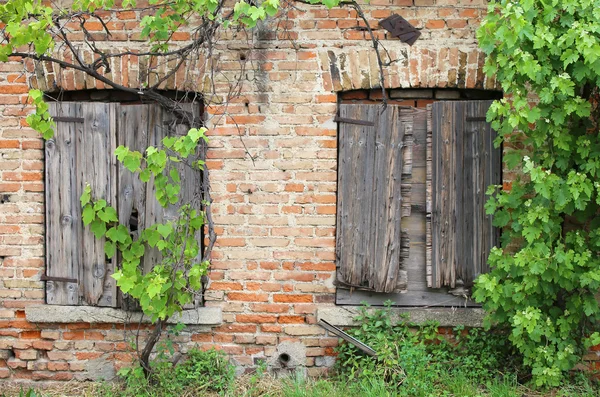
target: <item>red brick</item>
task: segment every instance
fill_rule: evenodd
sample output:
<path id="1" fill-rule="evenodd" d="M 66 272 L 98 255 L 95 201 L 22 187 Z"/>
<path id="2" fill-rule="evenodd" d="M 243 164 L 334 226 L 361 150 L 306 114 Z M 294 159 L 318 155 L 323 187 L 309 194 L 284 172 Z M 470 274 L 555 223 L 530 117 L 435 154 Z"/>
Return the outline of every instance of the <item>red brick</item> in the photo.
<path id="1" fill-rule="evenodd" d="M 8 140 L 0 139 L 0 149 L 6 149 L 15 148 L 19 148 L 20 146 L 20 142 L 17 140 Z"/>
<path id="2" fill-rule="evenodd" d="M 277 318 L 276 316 L 270 315 L 247 314 L 237 314 L 236 317 L 236 321 L 242 323 L 275 323 Z"/>
<path id="3" fill-rule="evenodd" d="M 213 290 L 242 290 L 243 288 L 241 283 L 235 282 L 212 282 L 210 285 L 210 289 Z"/>
<path id="4" fill-rule="evenodd" d="M 195 342 L 212 342 L 213 340 L 213 336 L 210 334 L 194 334 L 191 336 L 191 340 Z"/>
<path id="5" fill-rule="evenodd" d="M 305 317 L 301 316 L 293 316 L 289 315 L 291 316 L 279 316 L 278 318 L 278 322 L 283 324 L 298 323 L 305 323 Z"/>
<path id="6" fill-rule="evenodd" d="M 0 85 L 0 93 L 5 94 L 21 94 L 28 93 L 29 89 L 27 85 Z"/>
<path id="7" fill-rule="evenodd" d="M 52 350 L 54 345 L 53 341 L 37 340 L 33 342 L 33 346 L 35 349 L 42 350 Z"/>
<path id="8" fill-rule="evenodd" d="M 7 172 L 2 172 L 2 178 L 6 181 L 38 181 L 43 179 L 43 172 L 28 171 L 30 172 Z"/>
<path id="9" fill-rule="evenodd" d="M 94 331 L 85 331 L 85 339 L 88 340 L 104 340 L 104 334 L 100 333 L 102 332 Z"/>
<path id="10" fill-rule="evenodd" d="M 270 325 L 266 324 L 260 326 L 262 332 L 281 333 L 282 329 L 282 327 L 278 325 Z"/>
<path id="11" fill-rule="evenodd" d="M 100 357 L 105 353 L 99 352 L 77 352 L 76 351 L 75 356 L 78 360 L 92 360 Z"/>
<path id="12" fill-rule="evenodd" d="M 425 25 L 426 28 L 429 29 L 443 29 L 446 25 L 444 20 L 429 20 Z"/>
<path id="13" fill-rule="evenodd" d="M 229 292 L 227 295 L 227 299 L 230 301 L 237 301 L 260 302 L 264 302 L 268 301 L 268 295 L 263 293 L 253 293 L 233 292 Z"/>
<path id="14" fill-rule="evenodd" d="M 30 331 L 25 331 L 21 332 L 20 337 L 20 338 L 25 339 L 37 339 L 41 338 L 41 331 L 37 330 L 34 330 Z"/>
<path id="15" fill-rule="evenodd" d="M 273 301 L 276 302 L 299 303 L 313 303 L 313 295 L 305 294 L 275 294 L 273 297 Z"/>
<path id="16" fill-rule="evenodd" d="M 63 332 L 63 339 L 68 340 L 84 340 L 84 335 L 85 337 L 84 331 L 74 331 L 70 332 Z"/>

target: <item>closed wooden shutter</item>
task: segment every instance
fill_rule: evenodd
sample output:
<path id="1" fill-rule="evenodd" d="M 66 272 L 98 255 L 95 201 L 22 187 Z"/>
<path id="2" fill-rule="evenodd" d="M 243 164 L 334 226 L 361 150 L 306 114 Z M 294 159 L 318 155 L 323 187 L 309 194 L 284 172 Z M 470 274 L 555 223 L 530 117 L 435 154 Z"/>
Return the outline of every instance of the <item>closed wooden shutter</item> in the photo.
<path id="1" fill-rule="evenodd" d="M 338 202 L 336 243 L 337 253 L 338 281 L 341 285 L 380 292 L 400 291 L 406 287 L 406 272 L 402 267 L 402 257 L 408 256 L 408 239 L 401 227 L 402 217 L 410 214 L 410 200 L 406 197 L 407 206 L 403 206 L 403 196 L 410 195 L 410 184 L 402 190 L 402 180 L 410 177 L 412 170 L 412 117 L 401 119 L 400 107 L 390 106 L 382 113 L 379 105 L 353 104 L 340 106 L 340 119 L 338 165 Z"/>
<path id="2" fill-rule="evenodd" d="M 113 154 L 115 147 L 115 105 L 102 103 L 52 103 L 50 111 L 57 125 L 54 137 L 46 142 L 46 186 L 45 190 L 46 202 L 46 297 L 49 304 L 70 305 L 85 304 L 101 306 L 116 306 L 116 283 L 110 276 L 114 271 L 114 262 L 105 258 L 103 240 L 96 239 L 92 233 L 84 228 L 81 218 L 80 197 L 86 184 L 90 184 L 96 198 L 102 198 L 113 205 L 116 201 L 116 160 Z"/>
<path id="3" fill-rule="evenodd" d="M 138 232 L 155 223 L 162 223 L 176 218 L 179 205 L 184 202 L 191 203 L 197 207 L 201 208 L 202 174 L 182 163 L 178 163 L 176 167 L 178 171 L 182 182 L 179 202 L 166 208 L 162 207 L 155 198 L 155 191 L 152 178 L 148 184 L 141 182 L 138 175 L 134 175 L 119 163 L 117 170 L 118 185 L 117 208 L 120 223 L 128 227 L 132 232 L 133 237 L 137 237 Z M 123 145 L 137 151 L 144 152 L 148 146 L 159 146 L 164 137 L 185 135 L 189 129 L 188 126 L 176 123 L 173 115 L 166 112 L 157 104 L 123 104 L 118 107 L 119 114 L 117 120 L 117 145 Z M 161 260 L 161 255 L 157 248 L 151 248 L 147 246 L 140 263 L 146 273 Z M 131 310 L 139 310 L 139 304 L 123 294 L 119 293 L 120 306 L 124 309 Z M 182 106 L 185 110 L 193 111 L 192 104 Z M 203 241 L 200 232 L 197 237 L 198 241 Z M 202 258 L 199 253 L 198 261 Z M 195 113 L 200 113 L 198 108 Z"/>
<path id="4" fill-rule="evenodd" d="M 455 102 L 437 102 L 432 105 L 431 126 L 431 187 L 428 191 L 430 198 L 430 212 L 427 225 L 428 239 L 427 278 L 428 286 L 434 288 L 449 287 L 453 288 L 461 286 L 470 287 L 477 276 L 488 271 L 487 257 L 491 248 L 498 243 L 499 231 L 493 227 L 491 216 L 485 215 L 486 190 L 489 185 L 502 183 L 502 169 L 501 150 L 492 146 L 495 135 L 489 124 L 485 121 L 486 113 L 493 101 L 457 101 Z"/>
<path id="5" fill-rule="evenodd" d="M 102 198 L 117 209 L 120 222 L 129 227 L 133 236 L 147 225 L 176 217 L 177 204 L 164 210 L 155 199 L 153 190 L 149 189 L 134 175 L 117 163 L 114 151 L 117 145 L 126 145 L 132 150 L 144 152 L 148 145 L 159 145 L 162 138 L 174 134 L 181 135 L 187 133 L 188 127 L 175 123 L 173 115 L 166 112 L 157 105 L 143 104 L 89 103 L 60 102 L 51 104 L 50 111 L 57 125 L 54 137 L 46 143 L 46 276 L 46 289 L 47 303 L 62 305 L 121 306 L 125 308 L 137 308 L 136 304 L 119 295 L 112 275 L 119 258 L 107 259 L 104 253 L 104 241 L 96 238 L 82 223 L 80 197 L 86 184 L 90 183 L 94 199 Z M 180 201 L 193 202 L 200 206 L 202 185 L 201 174 L 180 163 L 177 167 L 183 182 Z M 161 259 L 157 250 L 148 249 L 141 261 L 146 272 Z M 197 107 L 194 112 L 199 115 L 201 108 Z"/>

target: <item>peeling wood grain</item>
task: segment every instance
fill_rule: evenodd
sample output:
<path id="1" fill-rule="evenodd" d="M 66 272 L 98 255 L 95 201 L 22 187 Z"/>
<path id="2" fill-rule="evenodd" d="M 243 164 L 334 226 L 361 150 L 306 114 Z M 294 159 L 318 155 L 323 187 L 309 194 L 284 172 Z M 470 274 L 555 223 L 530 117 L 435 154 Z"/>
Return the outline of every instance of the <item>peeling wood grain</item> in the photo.
<path id="1" fill-rule="evenodd" d="M 78 190 L 79 183 L 75 172 L 77 159 L 77 136 L 81 133 L 82 124 L 63 122 L 57 122 L 54 136 L 45 143 L 46 166 L 45 171 L 46 186 L 45 190 L 46 208 L 46 275 L 50 277 L 56 277 L 79 280 L 79 274 L 80 252 L 79 245 L 72 243 L 78 240 L 82 230 Z M 50 304 L 75 305 L 79 304 L 79 290 L 78 283 L 54 281 L 46 281 L 46 302 Z M 73 118 L 81 118 L 82 113 L 81 104 L 69 104 L 49 103 L 50 114 L 54 116 Z"/>
<path id="2" fill-rule="evenodd" d="M 399 108 L 391 105 L 382 113 L 378 105 L 340 105 L 340 117 L 362 120 L 375 120 L 375 127 L 352 124 L 340 124 L 338 172 L 338 229 L 336 241 L 337 255 L 338 281 L 343 285 L 389 292 L 397 289 L 398 280 L 401 279 L 401 223 L 402 213 L 408 211 L 402 205 L 402 180 L 403 172 L 411 171 L 410 145 L 405 144 L 406 125 L 400 121 Z"/>

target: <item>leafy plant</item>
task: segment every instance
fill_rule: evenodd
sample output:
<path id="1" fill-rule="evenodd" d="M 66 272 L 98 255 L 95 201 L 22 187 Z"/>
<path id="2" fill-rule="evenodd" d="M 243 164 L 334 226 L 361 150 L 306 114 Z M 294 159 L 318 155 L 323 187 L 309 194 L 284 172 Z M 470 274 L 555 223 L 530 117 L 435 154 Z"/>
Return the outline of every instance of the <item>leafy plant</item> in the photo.
<path id="1" fill-rule="evenodd" d="M 195 390 L 209 390 L 217 392 L 224 392 L 232 387 L 235 377 L 235 369 L 224 352 L 215 350 L 214 349 L 205 351 L 195 349 L 191 349 L 187 355 L 187 359 L 175 368 L 175 375 L 182 385 L 187 386 L 193 385 Z"/>
<path id="2" fill-rule="evenodd" d="M 513 354 L 504 334 L 484 332 L 474 329 L 466 330 L 462 327 L 454 329 L 457 336 L 453 339 L 440 334 L 438 324 L 431 322 L 421 325 L 412 325 L 401 318 L 399 322 L 393 323 L 391 317 L 391 302 L 388 301 L 383 309 L 371 309 L 366 305 L 362 307 L 356 319 L 358 326 L 347 331 L 352 335 L 373 348 L 378 353 L 376 358 L 366 356 L 351 344 L 343 343 L 338 347 L 338 370 L 344 379 L 363 381 L 381 380 L 399 396 L 422 396 L 439 395 L 448 387 L 437 388 L 442 379 L 469 378 L 469 382 L 458 382 L 455 387 L 459 390 L 461 384 L 468 383 L 471 391 L 473 383 L 484 382 L 498 375 L 499 370 L 512 371 L 517 368 L 510 363 L 517 361 L 507 359 Z M 452 382 L 446 381 L 446 386 Z"/>
<path id="3" fill-rule="evenodd" d="M 195 348 L 190 350 L 183 361 L 176 365 L 169 359 L 172 353 L 166 344 L 159 346 L 157 357 L 152 361 L 153 373 L 151 379 L 146 378 L 142 367 L 138 365 L 121 370 L 120 375 L 123 380 L 123 388 L 110 392 L 105 389 L 104 394 L 112 394 L 120 397 L 139 396 L 139 395 L 160 397 L 177 395 L 186 392 L 193 392 L 193 395 L 202 395 L 208 392 L 214 392 L 222 394 L 232 389 L 235 378 L 235 368 L 229 361 L 227 355 L 223 352 L 212 349 L 205 351 Z"/>
<path id="4" fill-rule="evenodd" d="M 82 220 L 99 239 L 105 238 L 105 254 L 110 258 L 117 254 L 120 258 L 119 269 L 112 275 L 123 293 L 128 294 L 139 302 L 142 310 L 156 325 L 140 356 L 141 365 L 147 376 L 150 371 L 149 358 L 167 320 L 193 300 L 194 295 L 201 289 L 201 277 L 207 273 L 209 262 L 199 260 L 200 248 L 197 236 L 204 224 L 204 213 L 186 202 L 179 206 L 176 220 L 148 225 L 134 238 L 127 227 L 119 222 L 116 209 L 103 199 L 93 200 L 89 184 L 81 195 Z M 186 135 L 179 137 L 166 137 L 161 141 L 164 148 L 148 147 L 145 154 L 121 146 L 116 149 L 117 159 L 131 172 L 138 173 L 142 182 L 149 183 L 152 177 L 156 199 L 163 208 L 177 203 L 181 184 L 179 173 L 174 163 L 185 162 L 199 172 L 203 166 L 203 161 L 188 161 L 196 151 L 201 140 L 207 140 L 204 129 L 190 129 Z M 162 257 L 146 274 L 139 264 L 147 249 L 157 248 Z"/>
<path id="5" fill-rule="evenodd" d="M 488 312 L 486 325 L 500 324 L 510 328 L 510 339 L 523 355 L 525 364 L 530 367 L 535 385 L 558 385 L 566 372 L 574 367 L 588 348 L 600 342 L 596 324 L 600 318 L 600 308 L 595 296 L 600 286 L 600 219 L 598 212 L 600 201 L 598 177 L 600 172 L 599 108 L 600 54 L 600 3 L 589 0 L 524 1 L 496 0 L 490 3 L 488 12 L 478 32 L 480 46 L 488 54 L 484 70 L 501 84 L 506 96 L 492 105 L 487 117 L 499 134 L 498 145 L 503 141 L 508 152 L 504 159 L 509 168 L 521 167 L 523 175 L 514 182 L 509 192 L 493 187 L 487 192 L 494 195 L 486 205 L 487 214 L 494 214 L 494 225 L 504 228 L 502 247 L 494 248 L 488 259 L 493 271 L 478 278 L 474 296 Z"/>

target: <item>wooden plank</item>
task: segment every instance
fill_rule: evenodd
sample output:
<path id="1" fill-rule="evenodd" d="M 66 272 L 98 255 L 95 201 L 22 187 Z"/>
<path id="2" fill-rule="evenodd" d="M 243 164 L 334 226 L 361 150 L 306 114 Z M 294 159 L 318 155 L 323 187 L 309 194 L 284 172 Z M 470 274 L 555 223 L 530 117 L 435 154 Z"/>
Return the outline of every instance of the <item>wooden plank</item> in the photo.
<path id="1" fill-rule="evenodd" d="M 428 285 L 437 288 L 446 286 L 470 288 L 478 275 L 489 270 L 487 259 L 490 248 L 496 244 L 499 233 L 491 224 L 490 216 L 485 215 L 484 207 L 486 200 L 485 192 L 488 185 L 501 183 L 501 150 L 493 148 L 493 140 L 495 136 L 489 124 L 485 122 L 485 115 L 492 101 L 458 101 L 433 104 L 432 127 L 432 203 L 431 220 L 432 252 L 428 259 Z"/>
<path id="2" fill-rule="evenodd" d="M 390 106 L 382 113 L 377 105 L 341 105 L 339 117 L 368 120 L 375 120 L 375 128 L 353 124 L 340 124 L 340 134 L 338 172 L 338 225 L 336 242 L 337 252 L 338 280 L 344 285 L 390 292 L 398 289 L 399 281 L 403 289 L 406 283 L 400 273 L 401 243 L 401 219 L 402 211 L 408 212 L 406 208 L 402 209 L 402 171 L 410 171 L 412 164 L 410 153 L 406 153 L 404 138 L 405 125 L 399 122 L 398 107 Z M 406 186 L 404 190 L 405 196 L 407 192 Z"/>
<path id="3" fill-rule="evenodd" d="M 455 286 L 456 243 L 456 219 L 455 215 L 457 202 L 457 195 L 456 174 L 457 166 L 456 137 L 455 130 L 462 128 L 462 121 L 457 116 L 455 102 L 435 102 L 432 108 L 432 119 L 433 123 L 432 130 L 433 137 L 432 144 L 433 181 L 432 188 L 432 258 L 432 287 L 437 288 L 444 286 Z"/>
<path id="4" fill-rule="evenodd" d="M 183 203 L 190 203 L 194 209 L 203 210 L 202 197 L 203 199 L 203 178 L 202 171 L 193 168 L 189 165 L 201 158 L 199 153 L 189 157 L 187 162 L 176 163 L 175 166 L 182 182 L 179 201 L 174 205 L 169 206 L 167 209 L 163 209 L 165 221 L 175 219 L 178 215 L 178 210 Z M 156 135 L 162 138 L 166 136 L 179 136 L 186 135 L 190 127 L 180 123 L 175 123 L 175 116 L 162 110 L 162 131 L 158 131 Z M 196 233 L 195 238 L 201 248 L 196 258 L 197 263 L 202 260 L 203 248 L 203 231 L 201 230 Z M 202 296 L 197 295 L 192 303 L 185 305 L 183 309 L 191 309 L 202 305 Z M 185 110 L 198 114 L 200 109 L 197 105 L 194 109 L 192 104 L 181 104 Z"/>
<path id="5" fill-rule="evenodd" d="M 153 183 L 153 176 L 148 184 L 141 182 L 138 175 L 133 174 L 119 162 L 118 167 L 119 192 L 118 196 L 119 206 L 119 221 L 129 228 L 134 238 L 137 238 L 138 233 L 146 227 L 162 219 L 162 209 L 158 204 L 154 196 Z M 119 117 L 117 121 L 117 137 L 118 145 L 126 145 L 129 149 L 144 153 L 148 145 L 156 145 L 157 141 L 155 127 L 162 122 L 161 111 L 160 107 L 148 104 L 119 106 Z M 160 259 L 160 252 L 155 248 L 146 247 L 145 255 L 142 257 L 140 265 L 145 273 Z M 139 310 L 139 305 L 129 297 L 120 294 L 120 307 L 129 310 Z"/>
<path id="6" fill-rule="evenodd" d="M 427 115 L 426 120 L 426 180 L 425 191 L 426 197 L 425 199 L 426 221 L 426 282 L 428 287 L 433 287 L 433 254 L 434 256 L 432 245 L 432 228 L 433 190 L 432 186 L 433 182 L 432 177 L 433 171 L 432 132 L 432 127 L 433 123 L 432 118 L 432 106 L 431 104 L 426 107 Z"/>
<path id="7" fill-rule="evenodd" d="M 45 147 L 46 162 L 45 166 L 46 232 L 46 276 L 51 277 L 79 280 L 79 262 L 80 252 L 78 243 L 81 233 L 81 212 L 79 200 L 77 174 L 72 171 L 76 169 L 77 145 L 77 137 L 81 132 L 82 124 L 57 122 L 54 137 L 46 142 Z M 46 281 L 46 300 L 47 304 L 68 305 L 79 305 L 79 290 L 78 283 L 57 281 Z M 82 117 L 81 104 L 55 103 L 49 103 L 49 109 L 51 116 L 66 117 Z"/>
<path id="8" fill-rule="evenodd" d="M 78 188 L 77 195 L 80 196 L 87 183 L 90 185 L 94 199 L 105 199 L 109 205 L 116 205 L 116 197 L 115 164 L 112 160 L 115 147 L 114 124 L 114 105 L 90 102 L 82 105 L 84 121 L 84 127 L 82 133 L 77 137 L 78 143 L 77 161 L 75 169 L 78 177 Z M 81 294 L 84 304 L 95 306 L 113 306 L 116 302 L 116 288 L 110 277 L 114 270 L 113 260 L 107 260 L 104 251 L 104 239 L 97 239 L 88 228 L 84 228 L 81 238 L 82 251 L 80 257 L 80 286 Z M 105 292 L 105 283 L 108 287 Z"/>
<path id="9" fill-rule="evenodd" d="M 365 182 L 373 183 L 373 179 L 364 177 L 368 171 L 366 166 L 368 155 L 367 143 L 374 134 L 373 127 L 342 123 L 340 127 L 340 142 L 338 170 L 338 185 L 341 189 L 338 193 L 338 207 L 337 256 L 338 280 L 344 284 L 354 286 L 362 286 L 365 267 L 365 247 L 369 246 L 370 233 L 362 233 L 360 229 L 366 221 L 361 216 L 370 218 L 371 214 L 365 202 Z M 375 114 L 374 109 L 370 110 L 368 105 L 340 105 L 340 117 L 347 118 L 372 120 Z M 377 106 L 371 105 L 371 109 Z M 358 209 L 362 206 L 362 212 Z"/>
<path id="10" fill-rule="evenodd" d="M 374 247 L 376 261 L 371 264 L 372 268 L 371 273 L 375 281 L 374 290 L 380 292 L 390 292 L 396 289 L 397 280 L 400 267 L 402 247 L 401 219 L 402 211 L 402 173 L 410 175 L 412 168 L 412 141 L 405 143 L 405 134 L 412 136 L 412 123 L 400 122 L 399 108 L 395 106 L 387 108 L 385 112 L 380 114 L 376 140 L 377 153 L 375 159 L 375 200 L 372 205 L 378 216 L 374 217 L 375 224 Z M 404 244 L 405 250 L 409 245 Z"/>
<path id="11" fill-rule="evenodd" d="M 201 172 L 195 172 L 189 167 L 180 162 L 177 166 L 182 182 L 182 189 L 179 202 L 165 209 L 158 202 L 155 197 L 155 191 L 152 177 L 147 185 L 139 181 L 139 176 L 131 173 L 120 163 L 118 172 L 119 188 L 119 218 L 135 235 L 146 227 L 154 223 L 175 219 L 177 215 L 177 209 L 182 202 L 191 202 L 200 208 L 202 196 L 201 192 L 202 176 Z M 143 153 L 149 145 L 160 147 L 163 138 L 170 135 L 182 135 L 187 133 L 188 127 L 174 122 L 176 118 L 163 110 L 160 106 L 152 104 L 120 105 L 119 110 L 119 117 L 117 130 L 118 144 L 127 146 L 132 150 L 136 150 Z M 150 271 L 154 265 L 161 260 L 160 252 L 155 248 L 147 247 L 140 265 L 145 273 Z M 127 297 L 120 296 L 121 307 L 131 310 L 139 308 L 137 304 Z M 200 113 L 200 107 L 186 106 L 196 114 Z M 197 237 L 200 242 L 202 237 L 201 231 Z"/>
<path id="12" fill-rule="evenodd" d="M 430 291 L 408 291 L 405 293 L 378 293 L 370 291 L 352 291 L 338 287 L 336 293 L 336 304 L 341 305 L 361 305 L 363 301 L 370 305 L 380 305 L 387 300 L 394 302 L 393 306 L 400 307 L 479 307 L 479 305 L 471 300 L 464 297 L 451 295 L 444 291 L 428 290 Z"/>

